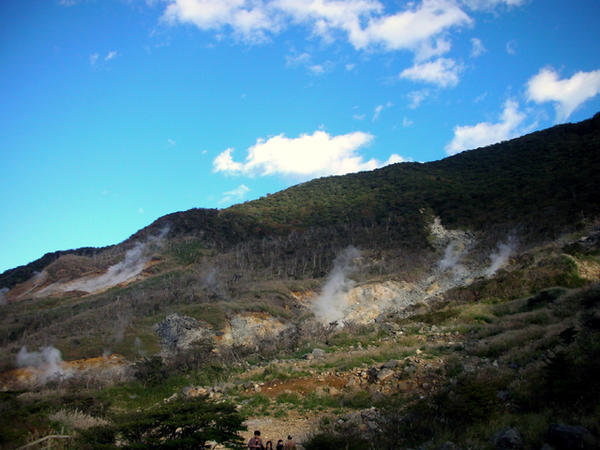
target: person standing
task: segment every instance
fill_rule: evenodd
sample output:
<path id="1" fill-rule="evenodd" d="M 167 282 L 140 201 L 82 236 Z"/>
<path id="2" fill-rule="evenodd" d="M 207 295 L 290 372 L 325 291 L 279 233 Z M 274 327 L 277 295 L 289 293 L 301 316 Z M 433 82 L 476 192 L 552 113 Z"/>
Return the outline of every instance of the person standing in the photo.
<path id="1" fill-rule="evenodd" d="M 263 450 L 264 448 L 260 434 L 261 434 L 259 430 L 255 430 L 257 431 L 254 431 L 254 436 L 249 440 L 248 445 L 248 449 L 251 450 Z"/>
<path id="2" fill-rule="evenodd" d="M 284 450 L 284 445 L 283 440 L 279 439 L 276 446 L 276 450 Z"/>
<path id="3" fill-rule="evenodd" d="M 287 441 L 284 446 L 284 450 L 296 450 L 296 445 L 293 440 L 291 435 L 288 435 L 288 437 Z"/>

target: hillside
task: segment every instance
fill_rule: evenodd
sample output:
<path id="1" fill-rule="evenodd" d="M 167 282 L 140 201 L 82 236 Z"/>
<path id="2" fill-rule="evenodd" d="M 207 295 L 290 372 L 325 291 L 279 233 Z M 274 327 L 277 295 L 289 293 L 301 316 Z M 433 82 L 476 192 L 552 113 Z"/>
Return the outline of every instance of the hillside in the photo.
<path id="1" fill-rule="evenodd" d="M 523 239 L 541 240 L 554 237 L 566 228 L 574 229 L 600 212 L 596 183 L 600 173 L 600 112 L 591 119 L 575 124 L 561 125 L 506 142 L 463 153 L 432 163 L 400 163 L 369 172 L 317 179 L 257 200 L 233 206 L 224 210 L 194 209 L 165 216 L 138 232 L 122 244 L 127 247 L 130 242 L 147 237 L 169 225 L 169 238 L 188 236 L 198 237 L 204 246 L 221 250 L 252 240 L 282 236 L 294 232 L 317 230 L 320 240 L 325 238 L 339 248 L 351 243 L 386 248 L 390 246 L 423 248 L 426 244 L 425 224 L 437 215 L 446 226 L 466 228 L 476 231 L 495 229 L 504 231 L 518 228 Z M 11 288 L 60 257 L 64 252 L 54 252 L 26 266 L 6 271 L 0 277 L 0 286 Z M 68 251 L 80 255 L 90 255 L 104 250 L 91 248 Z"/>
<path id="2" fill-rule="evenodd" d="M 369 172 L 317 179 L 225 210 L 194 209 L 164 216 L 118 245 L 56 252 L 1 275 L 0 336 L 0 433 L 2 446 L 11 448 L 63 430 L 65 448 L 112 448 L 117 441 L 140 447 L 179 442 L 184 432 L 190 446 L 213 440 L 234 449 L 241 421 L 273 438 L 290 432 L 309 448 L 542 448 L 596 448 L 600 434 L 600 387 L 597 381 L 600 334 L 600 198 L 596 184 L 600 177 L 600 116 L 582 122 L 563 125 L 431 163 L 400 163 Z M 211 427 L 215 416 L 224 420 L 218 433 Z M 202 433 L 188 424 L 205 423 Z M 510 439 L 521 443 L 502 447 Z"/>

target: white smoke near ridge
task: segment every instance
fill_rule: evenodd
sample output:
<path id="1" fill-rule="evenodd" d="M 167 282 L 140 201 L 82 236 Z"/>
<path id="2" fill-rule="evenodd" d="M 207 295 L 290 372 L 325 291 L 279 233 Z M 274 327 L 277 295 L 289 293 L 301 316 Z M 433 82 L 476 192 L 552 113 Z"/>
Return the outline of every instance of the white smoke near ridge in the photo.
<path id="1" fill-rule="evenodd" d="M 490 258 L 491 262 L 489 267 L 485 270 L 485 276 L 489 278 L 494 275 L 497 271 L 507 263 L 510 257 L 516 250 L 518 246 L 518 242 L 517 238 L 513 235 L 509 235 L 505 242 L 499 242 L 497 245 L 497 250 L 490 254 Z"/>
<path id="2" fill-rule="evenodd" d="M 41 372 L 41 381 L 44 382 L 56 379 L 62 379 L 70 377 L 72 375 L 63 369 L 61 352 L 57 349 L 51 346 L 42 348 L 38 351 L 27 352 L 27 346 L 23 346 L 17 355 L 17 367 L 24 367 L 35 368 Z"/>
<path id="3" fill-rule="evenodd" d="M 218 271 L 217 267 L 213 266 L 208 272 L 203 275 L 203 279 L 205 286 L 212 294 L 217 295 L 221 293 L 219 288 L 218 275 Z"/>
<path id="4" fill-rule="evenodd" d="M 139 337 L 136 337 L 134 341 L 134 349 L 137 355 L 141 357 L 146 357 L 147 355 L 147 351 L 146 353 L 145 347 L 142 341 Z"/>
<path id="5" fill-rule="evenodd" d="M 7 287 L 0 289 L 0 305 L 5 305 L 7 302 L 5 295 L 9 290 Z"/>
<path id="6" fill-rule="evenodd" d="M 50 285 L 39 293 L 45 293 L 57 289 L 60 291 L 82 291 L 90 293 L 100 291 L 117 285 L 131 279 L 141 273 L 151 258 L 151 252 L 153 247 L 160 244 L 162 240 L 169 231 L 168 226 L 161 230 L 157 236 L 151 236 L 144 242 L 137 242 L 134 247 L 126 252 L 124 260 L 110 267 L 104 274 L 91 278 L 77 280 L 57 286 L 56 284 Z"/>
<path id="7" fill-rule="evenodd" d="M 348 292 L 354 287 L 355 282 L 347 277 L 350 272 L 355 269 L 354 260 L 360 256 L 360 251 L 353 246 L 349 246 L 336 257 L 332 271 L 329 275 L 320 295 L 316 299 L 313 303 L 313 311 L 318 321 L 329 323 L 342 320 L 345 316 L 345 311 L 348 305 Z"/>
<path id="8" fill-rule="evenodd" d="M 124 260 L 112 266 L 103 274 L 97 277 L 68 284 L 71 290 L 79 290 L 89 292 L 95 292 L 124 282 L 140 273 L 144 268 L 149 259 L 149 255 L 144 255 L 145 244 L 140 243 L 136 243 L 135 247 L 126 252 Z"/>

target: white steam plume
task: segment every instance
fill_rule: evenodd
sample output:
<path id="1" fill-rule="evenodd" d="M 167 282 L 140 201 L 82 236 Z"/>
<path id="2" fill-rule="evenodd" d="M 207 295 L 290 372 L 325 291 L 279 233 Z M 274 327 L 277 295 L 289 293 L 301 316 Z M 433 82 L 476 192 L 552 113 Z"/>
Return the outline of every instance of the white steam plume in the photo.
<path id="1" fill-rule="evenodd" d="M 443 258 L 439 261 L 438 266 L 441 271 L 445 271 L 455 267 L 465 253 L 465 248 L 460 242 L 456 241 L 451 241 L 448 245 L 445 250 Z"/>
<path id="2" fill-rule="evenodd" d="M 152 246 L 160 243 L 169 230 L 168 226 L 160 231 L 159 235 L 149 237 L 147 241 L 143 242 L 137 242 L 134 247 L 126 252 L 124 260 L 112 266 L 103 274 L 96 277 L 70 282 L 62 290 L 76 290 L 88 292 L 97 292 L 119 284 L 131 279 L 141 273 L 151 258 Z"/>
<path id="3" fill-rule="evenodd" d="M 79 290 L 89 292 L 93 292 L 107 288 L 122 283 L 139 274 L 144 268 L 149 259 L 149 255 L 144 255 L 146 244 L 136 243 L 135 247 L 127 251 L 124 260 L 112 266 L 103 274 L 97 277 L 73 283 L 69 286 L 71 290 Z"/>
<path id="4" fill-rule="evenodd" d="M 352 246 L 349 246 L 338 255 L 334 262 L 334 266 L 321 293 L 316 299 L 313 304 L 313 311 L 317 319 L 325 323 L 329 323 L 342 320 L 345 316 L 345 310 L 347 306 L 347 297 L 348 293 L 355 285 L 354 281 L 346 277 L 355 268 L 354 264 L 354 260 L 360 256 L 359 250 Z"/>
<path id="5" fill-rule="evenodd" d="M 147 356 L 147 351 L 146 353 L 145 347 L 143 343 L 139 337 L 136 337 L 134 341 L 134 347 L 135 351 L 139 356 L 143 357 Z"/>
<path id="6" fill-rule="evenodd" d="M 490 254 L 490 258 L 491 262 L 489 267 L 485 270 L 485 276 L 489 278 L 494 275 L 497 271 L 507 263 L 510 257 L 516 250 L 518 245 L 518 241 L 514 235 L 510 235 L 505 242 L 499 242 L 497 246 L 497 250 Z"/>
<path id="7" fill-rule="evenodd" d="M 9 290 L 9 289 L 5 287 L 1 289 L 0 290 L 0 305 L 4 305 L 7 304 L 7 300 L 5 296 L 5 295 Z"/>
<path id="8" fill-rule="evenodd" d="M 62 379 L 70 376 L 71 375 L 62 368 L 62 361 L 61 352 L 57 349 L 51 346 L 42 348 L 38 351 L 28 352 L 26 346 L 23 346 L 17 355 L 17 367 L 28 367 L 37 369 L 42 372 L 41 377 L 42 381 L 45 382 L 54 379 Z"/>
<path id="9" fill-rule="evenodd" d="M 442 272 L 452 271 L 454 278 L 458 279 L 466 277 L 468 273 L 467 269 L 459 262 L 469 250 L 470 243 L 457 240 L 453 240 L 446 247 L 443 258 L 438 262 L 438 269 Z"/>

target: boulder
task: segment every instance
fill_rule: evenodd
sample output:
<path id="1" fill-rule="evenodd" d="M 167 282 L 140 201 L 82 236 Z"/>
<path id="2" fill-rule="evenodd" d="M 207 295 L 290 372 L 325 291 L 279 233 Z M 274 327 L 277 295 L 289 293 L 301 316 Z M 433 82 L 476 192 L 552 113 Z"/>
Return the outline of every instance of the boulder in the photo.
<path id="1" fill-rule="evenodd" d="M 548 441 L 550 445 L 558 450 L 564 450 L 579 449 L 592 448 L 592 435 L 585 427 L 562 424 L 551 424 L 548 431 Z"/>
<path id="2" fill-rule="evenodd" d="M 397 367 L 399 363 L 398 360 L 390 360 L 385 363 L 384 363 L 382 367 L 386 369 L 393 369 Z"/>
<path id="3" fill-rule="evenodd" d="M 192 317 L 184 316 L 177 314 L 171 314 L 154 326 L 154 330 L 158 337 L 161 346 L 164 352 L 171 353 L 181 350 L 188 350 L 194 343 L 205 341 L 213 341 L 214 339 L 211 329 Z"/>
<path id="4" fill-rule="evenodd" d="M 325 357 L 326 353 L 325 351 L 319 348 L 315 348 L 314 350 L 313 348 L 312 354 L 313 358 L 317 359 Z"/>
<path id="5" fill-rule="evenodd" d="M 492 437 L 492 441 L 496 449 L 500 450 L 519 449 L 523 448 L 523 440 L 518 430 L 514 428 L 505 428 L 496 432 Z"/>
<path id="6" fill-rule="evenodd" d="M 384 382 L 394 377 L 395 373 L 392 369 L 385 368 L 383 369 L 377 373 L 377 381 L 382 382 Z"/>

